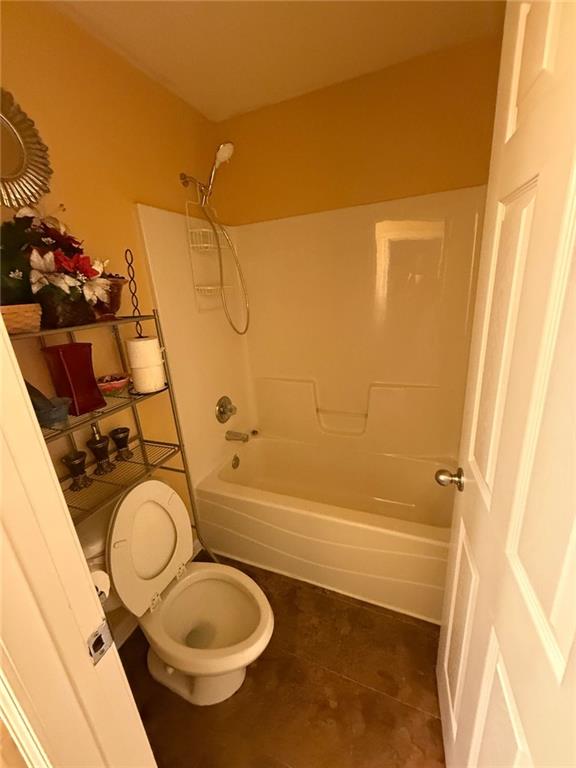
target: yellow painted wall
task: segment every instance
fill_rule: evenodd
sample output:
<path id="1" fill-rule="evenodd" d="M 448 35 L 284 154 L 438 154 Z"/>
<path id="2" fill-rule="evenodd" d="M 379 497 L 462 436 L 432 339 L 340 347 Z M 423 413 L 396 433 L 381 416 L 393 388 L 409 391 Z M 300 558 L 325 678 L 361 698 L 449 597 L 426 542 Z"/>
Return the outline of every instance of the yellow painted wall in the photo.
<path id="1" fill-rule="evenodd" d="M 223 219 L 232 224 L 242 224 L 485 184 L 487 180 L 499 61 L 500 39 L 489 39 L 426 55 L 370 74 L 218 123 L 218 141 L 231 140 L 237 147 L 232 161 L 220 171 L 213 201 Z"/>
<path id="2" fill-rule="evenodd" d="M 9 2 L 2 2 L 2 84 L 33 119 L 49 149 L 52 167 L 51 194 L 41 200 L 42 211 L 55 213 L 60 202 L 68 209 L 62 216 L 74 234 L 84 239 L 86 252 L 96 259 L 110 259 L 112 268 L 124 272 L 123 252 L 128 245 L 136 251 L 140 295 L 145 309 L 150 309 L 151 303 L 144 257 L 134 207 L 135 201 L 183 212 L 186 195 L 177 178 L 181 170 L 205 176 L 211 164 L 213 148 L 212 125 L 197 112 L 85 32 L 46 2 Z"/>
<path id="3" fill-rule="evenodd" d="M 183 213 L 186 194 L 177 177 L 182 170 L 201 176 L 208 175 L 214 148 L 213 125 L 189 106 L 74 24 L 47 2 L 2 2 L 2 84 L 35 122 L 49 150 L 52 168 L 51 193 L 40 201 L 41 212 L 57 214 L 60 202 L 67 208 L 61 216 L 74 234 L 84 240 L 85 250 L 90 257 L 110 261 L 109 269 L 126 274 L 123 255 L 126 246 L 134 249 L 140 302 L 144 313 L 153 307 L 146 260 L 134 204 L 140 202 Z M 146 437 L 169 440 L 175 439 L 167 395 L 162 395 L 140 406 Z M 55 394 L 36 343 L 23 341 L 14 344 L 25 377 L 48 395 Z M 78 341 L 92 341 L 96 376 L 119 369 L 106 329 L 78 334 Z M 133 426 L 128 410 L 102 422 L 103 432 L 120 425 Z M 58 473 L 63 470 L 58 458 L 71 448 L 65 439 L 50 444 Z M 182 491 L 179 475 L 162 472 L 162 478 Z M 89 436 L 89 429 L 76 435 L 80 448 Z M 122 312 L 129 314 L 132 309 L 125 290 Z M 51 343 L 65 343 L 66 336 L 51 337 Z M 2 210 L 3 217 L 11 217 L 14 212 Z"/>

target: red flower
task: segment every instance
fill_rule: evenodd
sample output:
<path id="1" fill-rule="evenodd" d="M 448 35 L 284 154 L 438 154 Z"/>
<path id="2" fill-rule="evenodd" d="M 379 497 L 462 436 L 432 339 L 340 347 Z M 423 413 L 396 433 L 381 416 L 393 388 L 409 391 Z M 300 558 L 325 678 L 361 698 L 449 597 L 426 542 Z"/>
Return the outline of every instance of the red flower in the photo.
<path id="1" fill-rule="evenodd" d="M 77 257 L 79 263 L 79 267 L 78 271 L 90 279 L 98 276 L 99 272 L 95 269 L 92 266 L 90 258 L 87 256 L 82 255 Z"/>
<path id="2" fill-rule="evenodd" d="M 54 253 L 55 266 L 58 271 L 64 272 L 75 275 L 79 273 L 89 279 L 98 276 L 98 271 L 93 268 L 89 257 L 83 255 L 77 254 L 71 257 L 66 256 L 62 250 L 58 249 Z"/>
<path id="3" fill-rule="evenodd" d="M 63 251 L 57 249 L 54 253 L 54 258 L 56 269 L 63 272 L 73 273 L 76 271 L 74 267 L 74 258 L 70 258 L 65 255 Z"/>

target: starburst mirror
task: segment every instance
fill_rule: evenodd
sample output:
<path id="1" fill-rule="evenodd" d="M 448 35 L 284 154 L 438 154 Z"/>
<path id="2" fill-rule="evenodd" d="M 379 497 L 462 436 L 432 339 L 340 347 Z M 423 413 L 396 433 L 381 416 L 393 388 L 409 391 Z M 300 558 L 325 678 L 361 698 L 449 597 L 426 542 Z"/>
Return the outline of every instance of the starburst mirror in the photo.
<path id="1" fill-rule="evenodd" d="M 48 182 L 52 174 L 47 147 L 43 142 L 34 123 L 15 101 L 11 93 L 2 88 L 1 93 L 0 133 L 1 148 L 0 181 L 0 193 L 2 202 L 5 206 L 16 208 L 35 204 L 49 189 Z"/>

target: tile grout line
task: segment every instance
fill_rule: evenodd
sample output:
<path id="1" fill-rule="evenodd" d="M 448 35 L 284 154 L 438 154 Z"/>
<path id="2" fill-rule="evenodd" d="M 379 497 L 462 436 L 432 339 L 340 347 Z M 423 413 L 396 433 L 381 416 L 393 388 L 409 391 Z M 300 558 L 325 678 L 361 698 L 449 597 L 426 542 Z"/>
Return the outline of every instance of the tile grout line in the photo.
<path id="1" fill-rule="evenodd" d="M 407 703 L 385 692 L 381 691 L 366 684 L 358 681 L 343 674 L 335 671 L 319 663 L 300 655 L 286 649 L 282 647 L 281 651 L 286 654 L 303 661 L 311 666 L 315 666 L 329 673 L 337 676 L 360 687 L 364 688 L 389 699 L 403 706 L 407 707 L 437 720 L 441 720 L 440 716 L 428 711 Z"/>

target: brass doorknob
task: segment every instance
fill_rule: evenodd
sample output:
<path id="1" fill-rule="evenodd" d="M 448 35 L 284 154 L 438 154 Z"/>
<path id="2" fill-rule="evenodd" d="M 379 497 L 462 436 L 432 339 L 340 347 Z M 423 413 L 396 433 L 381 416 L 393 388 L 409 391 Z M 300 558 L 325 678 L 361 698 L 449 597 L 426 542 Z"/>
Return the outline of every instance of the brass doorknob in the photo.
<path id="1" fill-rule="evenodd" d="M 459 492 L 464 490 L 464 474 L 463 470 L 460 466 L 454 474 L 447 469 L 439 469 L 435 474 L 435 479 L 438 484 L 442 486 L 447 486 L 454 484 Z"/>

